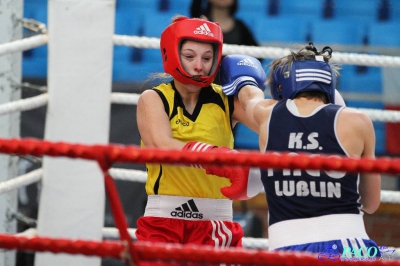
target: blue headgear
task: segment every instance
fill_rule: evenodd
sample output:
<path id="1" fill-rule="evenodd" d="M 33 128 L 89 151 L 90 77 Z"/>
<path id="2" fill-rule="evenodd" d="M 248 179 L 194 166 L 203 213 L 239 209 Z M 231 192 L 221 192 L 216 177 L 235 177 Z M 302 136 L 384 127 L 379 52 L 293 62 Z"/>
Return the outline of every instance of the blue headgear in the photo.
<path id="1" fill-rule="evenodd" d="M 289 70 L 290 65 L 278 66 L 273 71 L 273 81 L 270 88 L 273 99 L 277 100 L 288 99 L 292 99 L 301 91 L 320 91 L 327 94 L 329 103 L 334 103 L 336 82 L 336 76 L 329 63 L 323 61 L 307 60 L 301 61 L 296 59 Z"/>

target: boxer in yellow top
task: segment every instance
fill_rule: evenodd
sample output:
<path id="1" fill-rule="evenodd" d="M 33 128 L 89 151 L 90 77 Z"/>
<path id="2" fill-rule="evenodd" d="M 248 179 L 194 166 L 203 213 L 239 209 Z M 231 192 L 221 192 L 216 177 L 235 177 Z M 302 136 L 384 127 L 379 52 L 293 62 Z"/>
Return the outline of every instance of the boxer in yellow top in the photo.
<path id="1" fill-rule="evenodd" d="M 246 115 L 236 97 L 224 95 L 220 86 L 212 83 L 215 77 L 221 60 L 223 40 L 221 30 L 218 24 L 202 19 L 195 19 L 177 16 L 161 35 L 160 47 L 165 72 L 173 77 L 173 80 L 143 92 L 137 104 L 137 122 L 142 141 L 142 147 L 195 151 L 210 151 L 233 152 L 234 139 L 232 129 L 239 120 L 251 128 L 255 128 L 246 122 Z M 232 202 L 229 195 L 241 192 L 240 198 L 246 199 L 257 194 L 262 188 L 259 170 L 242 167 L 214 167 L 198 165 L 187 166 L 163 164 L 147 164 L 148 176 L 146 187 L 148 198 L 144 216 L 137 221 L 136 237 L 140 241 L 188 244 L 202 244 L 217 247 L 241 246 L 243 234 L 241 226 L 232 220 Z M 260 64 L 254 66 L 251 61 L 245 62 L 255 73 L 257 83 L 261 87 L 267 78 Z M 230 185 L 233 179 L 238 179 L 234 186 Z M 248 187 L 248 183 L 255 185 Z"/>

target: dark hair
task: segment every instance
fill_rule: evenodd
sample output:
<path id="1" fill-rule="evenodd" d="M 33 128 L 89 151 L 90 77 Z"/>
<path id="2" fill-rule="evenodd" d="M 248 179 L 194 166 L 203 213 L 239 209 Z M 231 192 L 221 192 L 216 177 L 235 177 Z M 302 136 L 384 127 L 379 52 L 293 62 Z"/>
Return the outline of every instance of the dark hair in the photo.
<path id="1" fill-rule="evenodd" d="M 238 1 L 236 0 L 234 0 L 232 6 L 230 8 L 230 15 L 232 16 L 237 12 L 238 8 Z M 211 3 L 207 0 L 207 4 L 206 9 L 205 11 L 207 15 L 209 15 L 211 11 L 211 7 L 212 7 Z"/>
<path id="2" fill-rule="evenodd" d="M 325 104 L 329 103 L 328 97 L 326 93 L 319 91 L 300 91 L 300 92 L 296 94 L 294 98 L 298 98 L 303 97 L 309 99 L 313 99 L 317 98 L 323 101 Z"/>
<path id="3" fill-rule="evenodd" d="M 190 10 L 190 16 L 199 18 L 203 15 L 207 17 L 211 16 L 210 15 L 212 5 L 211 4 L 208 0 L 192 0 L 192 2 Z M 232 16 L 237 12 L 238 8 L 238 2 L 239 1 L 235 0 L 230 8 L 230 15 Z"/>

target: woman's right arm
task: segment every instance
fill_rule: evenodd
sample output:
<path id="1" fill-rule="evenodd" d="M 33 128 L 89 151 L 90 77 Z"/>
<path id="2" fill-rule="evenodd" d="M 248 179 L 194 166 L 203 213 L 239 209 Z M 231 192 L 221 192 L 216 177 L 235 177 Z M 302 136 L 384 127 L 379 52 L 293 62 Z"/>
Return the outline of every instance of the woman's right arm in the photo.
<path id="1" fill-rule="evenodd" d="M 172 133 L 168 116 L 165 111 L 163 103 L 158 94 L 153 90 L 146 90 L 141 95 L 138 101 L 137 108 L 137 120 L 139 132 L 142 140 L 147 148 L 155 148 L 178 149 L 182 149 L 185 143 L 174 139 Z"/>

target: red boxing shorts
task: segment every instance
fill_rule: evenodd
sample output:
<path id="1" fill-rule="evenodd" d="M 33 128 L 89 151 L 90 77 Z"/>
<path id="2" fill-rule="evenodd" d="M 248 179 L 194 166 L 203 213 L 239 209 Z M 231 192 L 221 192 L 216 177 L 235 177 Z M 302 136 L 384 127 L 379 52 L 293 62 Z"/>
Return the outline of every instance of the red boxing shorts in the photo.
<path id="1" fill-rule="evenodd" d="M 218 221 L 212 220 L 200 221 L 196 221 L 180 219 L 153 217 L 142 217 L 138 219 L 137 224 L 136 236 L 138 241 L 146 241 L 166 243 L 189 244 L 207 245 L 217 247 L 242 247 L 243 230 L 239 223 L 228 221 Z"/>
<path id="2" fill-rule="evenodd" d="M 142 240 L 165 243 L 192 244 L 208 245 L 216 247 L 241 247 L 241 240 L 243 236 L 243 231 L 239 223 L 232 222 L 233 211 L 232 210 L 232 201 L 227 199 L 216 199 L 158 195 L 149 195 L 145 211 L 144 217 L 138 218 L 136 235 L 138 240 Z"/>
<path id="3" fill-rule="evenodd" d="M 144 241 L 166 243 L 205 245 L 217 248 L 234 247 L 242 247 L 242 239 L 244 235 L 242 228 L 240 224 L 232 221 L 232 201 L 227 199 L 215 199 L 152 195 L 148 199 L 144 216 L 138 219 L 137 224 L 136 236 L 138 241 Z M 193 266 L 197 264 L 193 263 L 186 263 L 182 264 L 164 263 L 153 261 L 148 261 L 144 262 L 139 262 L 139 266 L 178 266 Z"/>

